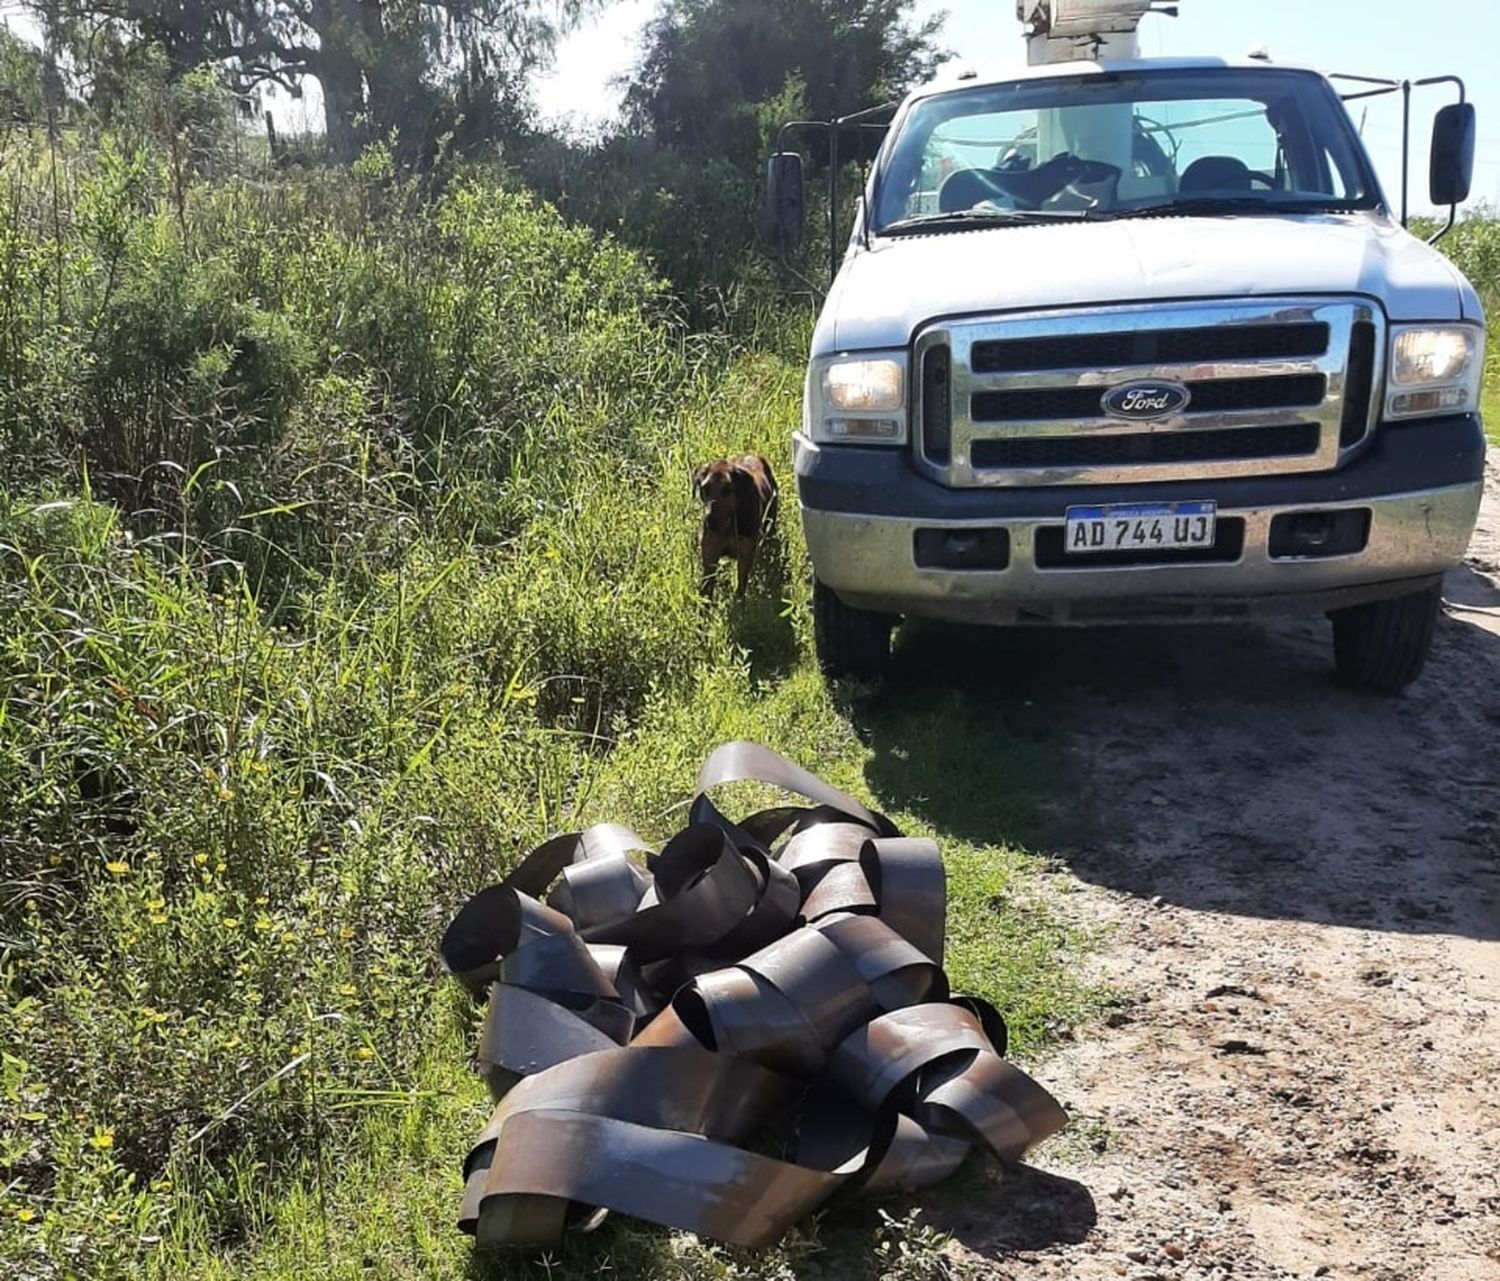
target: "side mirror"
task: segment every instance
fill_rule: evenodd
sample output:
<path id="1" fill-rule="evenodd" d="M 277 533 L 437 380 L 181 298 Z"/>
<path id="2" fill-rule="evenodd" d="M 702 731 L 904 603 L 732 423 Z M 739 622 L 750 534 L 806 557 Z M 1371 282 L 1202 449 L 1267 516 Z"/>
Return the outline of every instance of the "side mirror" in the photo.
<path id="1" fill-rule="evenodd" d="M 773 246 L 783 254 L 795 252 L 803 243 L 805 220 L 803 161 L 801 155 L 794 152 L 779 152 L 771 155 L 768 163 L 767 180 L 769 231 Z"/>
<path id="2" fill-rule="evenodd" d="M 1430 199 L 1432 204 L 1439 207 L 1456 205 L 1466 200 L 1470 193 L 1474 171 L 1476 138 L 1476 113 L 1472 103 L 1455 103 L 1442 108 L 1435 118 L 1430 161 Z"/>

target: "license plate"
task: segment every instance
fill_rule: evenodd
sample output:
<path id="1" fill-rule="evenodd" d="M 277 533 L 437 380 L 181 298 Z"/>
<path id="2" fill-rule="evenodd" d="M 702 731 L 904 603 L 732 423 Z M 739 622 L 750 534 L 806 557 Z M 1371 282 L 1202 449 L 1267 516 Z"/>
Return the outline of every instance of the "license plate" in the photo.
<path id="1" fill-rule="evenodd" d="M 1163 504 L 1136 504 L 1070 507 L 1066 513 L 1065 546 L 1068 555 L 1079 555 L 1158 550 L 1188 550 L 1212 546 L 1215 540 L 1216 504 L 1212 502 L 1182 502 Z"/>

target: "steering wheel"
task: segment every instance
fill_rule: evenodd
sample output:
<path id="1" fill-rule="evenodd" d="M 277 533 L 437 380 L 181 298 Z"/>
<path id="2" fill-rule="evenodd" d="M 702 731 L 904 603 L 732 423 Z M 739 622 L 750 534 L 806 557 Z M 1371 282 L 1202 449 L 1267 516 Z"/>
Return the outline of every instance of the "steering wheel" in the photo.
<path id="1" fill-rule="evenodd" d="M 998 201 L 1024 209 L 1035 210 L 1073 184 L 1117 183 L 1123 173 L 1120 168 L 1105 162 L 1085 160 L 1064 151 L 1036 168 L 1011 170 L 973 168 L 955 171 L 944 179 L 938 190 L 938 211 L 946 213 L 970 209 L 987 200 Z"/>

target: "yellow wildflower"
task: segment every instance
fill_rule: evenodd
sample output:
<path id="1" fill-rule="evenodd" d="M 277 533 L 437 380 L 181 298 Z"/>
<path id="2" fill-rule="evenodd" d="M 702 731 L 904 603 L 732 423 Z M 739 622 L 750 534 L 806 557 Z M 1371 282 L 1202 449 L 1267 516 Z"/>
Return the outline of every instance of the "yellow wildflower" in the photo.
<path id="1" fill-rule="evenodd" d="M 161 912 L 166 906 L 164 899 L 158 897 L 148 900 L 146 905 L 151 912 Z"/>
<path id="2" fill-rule="evenodd" d="M 239 918 L 231 916 L 226 916 L 222 918 L 222 925 L 227 929 L 232 930 L 236 929 L 240 926 L 241 922 Z"/>
<path id="3" fill-rule="evenodd" d="M 314 937 L 321 938 L 327 936 L 327 930 L 322 927 L 316 927 L 312 932 Z"/>
<path id="4" fill-rule="evenodd" d="M 374 1058 L 374 1051 L 366 1046 L 360 1046 L 355 1052 L 356 1058 L 363 1061 L 367 1061 Z"/>
<path id="5" fill-rule="evenodd" d="M 129 869 L 128 863 L 118 860 L 108 862 L 105 866 L 107 871 L 116 876 L 123 876 L 129 873 Z"/>
<path id="6" fill-rule="evenodd" d="M 114 1137 L 112 1129 L 105 1129 L 97 1132 L 88 1141 L 89 1145 L 98 1150 L 108 1150 L 113 1147 Z"/>
<path id="7" fill-rule="evenodd" d="M 268 765 L 263 761 L 252 761 L 249 767 L 252 772 L 261 775 L 268 773 Z"/>
<path id="8" fill-rule="evenodd" d="M 284 931 L 280 937 L 280 942 L 288 944 L 295 942 L 297 938 L 296 932 L 291 931 Z"/>
<path id="9" fill-rule="evenodd" d="M 221 860 L 216 865 L 215 870 L 220 873 L 227 871 L 227 863 Z"/>
<path id="10" fill-rule="evenodd" d="M 357 932 L 351 927 L 346 927 L 340 928 L 339 935 L 340 939 L 346 941 L 353 940 Z"/>
<path id="11" fill-rule="evenodd" d="M 231 789 L 227 787 L 221 786 L 218 793 L 218 799 L 222 802 L 227 803 L 231 801 L 235 798 L 235 792 Z"/>
<path id="12" fill-rule="evenodd" d="M 51 852 L 48 857 L 48 865 L 55 867 L 60 866 L 63 860 L 62 854 L 55 852 Z"/>
<path id="13" fill-rule="evenodd" d="M 254 926 L 255 930 L 260 933 L 265 933 L 270 931 L 273 927 L 273 922 L 267 917 L 262 915 L 257 918 Z"/>
<path id="14" fill-rule="evenodd" d="M 151 924 L 155 926 L 165 925 L 168 921 L 167 916 L 160 914 L 152 914 L 149 919 Z"/>
<path id="15" fill-rule="evenodd" d="M 264 896 L 258 896 L 255 900 L 255 904 L 258 906 L 264 906 L 268 904 L 268 897 Z"/>
<path id="16" fill-rule="evenodd" d="M 21 1223 L 31 1223 L 36 1217 L 35 1211 L 28 1208 L 23 1208 L 17 1212 L 16 1216 Z"/>
<path id="17" fill-rule="evenodd" d="M 206 852 L 199 852 L 194 854 L 194 861 L 197 865 L 202 866 L 208 862 L 209 856 Z"/>
<path id="18" fill-rule="evenodd" d="M 38 910 L 38 902 L 34 899 L 28 898 L 25 902 L 25 910 L 29 913 L 36 913 Z"/>
<path id="19" fill-rule="evenodd" d="M 340 986 L 339 991 L 340 994 L 347 997 L 352 997 L 356 995 L 358 990 L 355 985 L 346 983 Z"/>

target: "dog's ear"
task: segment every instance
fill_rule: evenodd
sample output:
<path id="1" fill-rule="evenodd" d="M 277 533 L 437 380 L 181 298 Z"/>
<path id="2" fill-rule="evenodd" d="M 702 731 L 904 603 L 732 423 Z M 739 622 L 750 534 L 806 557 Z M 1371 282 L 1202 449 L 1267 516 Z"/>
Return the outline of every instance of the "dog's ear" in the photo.
<path id="1" fill-rule="evenodd" d="M 711 469 L 711 464 L 702 464 L 692 474 L 692 490 L 695 497 L 701 498 L 702 487 L 708 476 Z"/>

